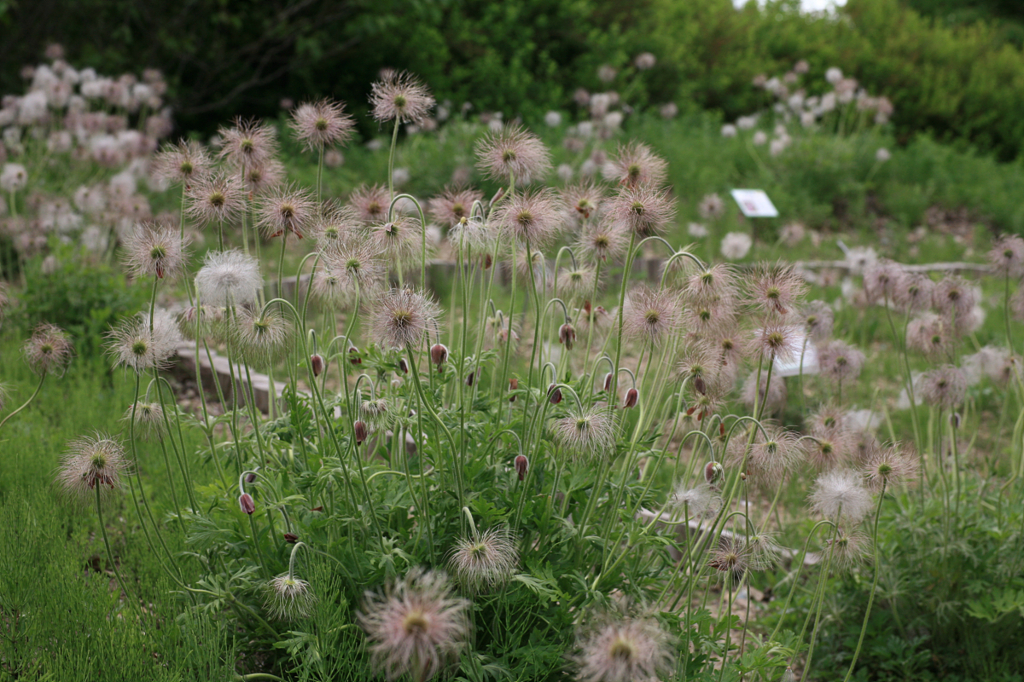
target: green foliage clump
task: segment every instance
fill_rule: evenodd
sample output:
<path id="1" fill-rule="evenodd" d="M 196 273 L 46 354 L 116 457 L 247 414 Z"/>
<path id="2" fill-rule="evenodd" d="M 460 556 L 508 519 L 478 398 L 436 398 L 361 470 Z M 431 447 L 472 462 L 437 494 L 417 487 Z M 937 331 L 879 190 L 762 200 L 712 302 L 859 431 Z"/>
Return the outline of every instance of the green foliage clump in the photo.
<path id="1" fill-rule="evenodd" d="M 146 300 L 146 292 L 140 287 L 128 287 L 125 274 L 101 257 L 82 248 L 68 245 L 56 245 L 49 256 L 36 256 L 28 262 L 25 275 L 27 286 L 19 295 L 19 312 L 22 325 L 27 329 L 44 322 L 57 325 L 71 334 L 77 354 L 85 359 L 102 355 L 102 343 L 105 333 L 122 317 L 132 315 L 142 309 Z"/>

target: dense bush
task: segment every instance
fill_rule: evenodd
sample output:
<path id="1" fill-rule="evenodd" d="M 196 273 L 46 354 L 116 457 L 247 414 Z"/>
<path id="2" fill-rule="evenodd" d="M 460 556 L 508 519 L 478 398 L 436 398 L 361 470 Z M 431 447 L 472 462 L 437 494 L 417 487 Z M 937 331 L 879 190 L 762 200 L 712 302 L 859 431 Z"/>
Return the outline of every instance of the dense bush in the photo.
<path id="1" fill-rule="evenodd" d="M 411 68 L 432 83 L 439 100 L 538 119 L 548 109 L 570 109 L 575 88 L 628 91 L 629 101 L 639 106 L 673 101 L 684 110 L 700 107 L 719 110 L 729 119 L 750 112 L 766 100 L 748 86 L 756 74 L 780 72 L 805 58 L 816 75 L 835 65 L 876 93 L 889 96 L 897 106 L 893 121 L 902 140 L 924 130 L 941 139 L 964 139 L 1011 159 L 1024 146 L 1024 125 L 1017 115 L 1024 103 L 1024 53 L 1004 37 L 1000 26 L 983 23 L 960 25 L 924 17 L 897 0 L 850 0 L 837 17 L 799 14 L 795 0 L 780 0 L 760 9 L 753 3 L 738 12 L 729 0 L 646 0 L 630 3 L 613 0 L 518 0 L 495 3 L 481 0 L 302 2 L 286 0 L 256 4 L 210 0 L 187 4 L 155 1 L 142 8 L 126 0 L 112 2 L 43 0 L 15 5 L 0 3 L 0 25 L 6 24 L 9 48 L 0 59 L 0 90 L 16 92 L 19 67 L 37 61 L 47 41 L 63 42 L 69 57 L 110 73 L 154 66 L 166 72 L 182 129 L 209 131 L 232 114 L 273 115 L 281 99 L 331 95 L 350 102 L 361 114 L 366 85 L 382 67 Z M 631 59 L 647 50 L 657 56 L 657 64 L 635 80 Z M 610 83 L 598 80 L 597 69 L 605 63 L 620 71 Z"/>

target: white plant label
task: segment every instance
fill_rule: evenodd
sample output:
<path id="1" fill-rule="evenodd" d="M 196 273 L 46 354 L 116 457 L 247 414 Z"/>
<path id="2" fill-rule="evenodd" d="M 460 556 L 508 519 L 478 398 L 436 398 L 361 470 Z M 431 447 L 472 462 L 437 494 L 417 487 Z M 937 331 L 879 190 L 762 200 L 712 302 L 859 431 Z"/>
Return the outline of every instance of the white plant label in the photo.
<path id="1" fill-rule="evenodd" d="M 738 205 L 743 215 L 750 218 L 771 218 L 778 217 L 779 213 L 764 190 L 754 189 L 732 189 L 730 193 Z"/>

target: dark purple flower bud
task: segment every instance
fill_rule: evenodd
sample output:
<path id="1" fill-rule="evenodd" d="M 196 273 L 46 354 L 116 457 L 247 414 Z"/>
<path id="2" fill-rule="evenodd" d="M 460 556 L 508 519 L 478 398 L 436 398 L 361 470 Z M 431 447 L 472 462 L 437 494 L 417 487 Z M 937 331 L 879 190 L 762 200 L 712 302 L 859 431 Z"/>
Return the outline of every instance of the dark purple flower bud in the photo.
<path id="1" fill-rule="evenodd" d="M 623 405 L 623 409 L 627 409 L 635 407 L 637 405 L 639 396 L 637 388 L 630 388 L 626 393 Z"/>
<path id="2" fill-rule="evenodd" d="M 711 485 L 718 481 L 721 477 L 723 473 L 723 469 L 720 463 L 712 461 L 706 464 L 704 470 L 704 474 L 706 482 Z"/>
<path id="3" fill-rule="evenodd" d="M 284 533 L 283 537 L 287 543 L 294 544 L 298 542 L 298 535 L 291 533 Z"/>
<path id="4" fill-rule="evenodd" d="M 518 475 L 518 480 L 523 481 L 528 470 L 529 465 L 527 457 L 523 455 L 517 455 L 514 461 L 515 468 Z"/>
<path id="5" fill-rule="evenodd" d="M 356 365 L 361 364 L 362 360 L 359 355 L 359 351 L 357 347 L 351 344 L 348 350 L 349 356 L 349 360 L 351 364 Z"/>
<path id="6" fill-rule="evenodd" d="M 562 325 L 559 331 L 559 341 L 565 346 L 566 350 L 572 350 L 574 344 L 576 339 L 576 331 L 572 325 L 567 322 Z"/>
<path id="7" fill-rule="evenodd" d="M 694 377 L 694 387 L 696 391 L 702 395 L 706 395 L 706 384 L 704 380 L 699 374 Z"/>
<path id="8" fill-rule="evenodd" d="M 399 367 L 400 371 L 404 374 L 408 374 L 409 370 L 408 363 L 404 357 L 399 359 Z"/>
<path id="9" fill-rule="evenodd" d="M 465 380 L 466 386 L 471 387 L 473 386 L 475 378 L 475 372 L 471 371 L 467 376 Z"/>
<path id="10" fill-rule="evenodd" d="M 603 383 L 603 390 L 608 392 L 611 388 L 613 374 L 609 372 L 605 375 Z"/>
<path id="11" fill-rule="evenodd" d="M 430 357 L 434 365 L 438 367 L 438 372 L 442 371 L 442 365 L 446 362 L 449 353 L 447 347 L 439 343 L 435 343 L 430 349 Z"/>
<path id="12" fill-rule="evenodd" d="M 245 482 L 250 484 L 256 481 L 257 476 L 255 472 L 248 472 L 245 478 Z"/>
<path id="13" fill-rule="evenodd" d="M 514 391 L 518 390 L 518 378 L 510 378 L 509 385 L 510 391 Z M 509 396 L 509 402 L 515 402 L 516 397 L 514 394 Z"/>
<path id="14" fill-rule="evenodd" d="M 253 499 L 248 493 L 242 493 L 238 499 L 241 510 L 245 513 L 250 515 L 255 512 L 255 507 Z"/>
<path id="15" fill-rule="evenodd" d="M 357 444 L 362 444 L 366 439 L 368 435 L 367 424 L 361 420 L 356 420 L 353 425 L 355 438 Z"/>
<path id="16" fill-rule="evenodd" d="M 551 404 L 558 404 L 562 401 L 563 397 L 560 389 L 555 383 L 551 383 L 548 389 L 549 400 Z"/>
<path id="17" fill-rule="evenodd" d="M 324 358 L 320 354 L 315 354 L 310 357 L 310 367 L 315 377 L 320 376 L 324 370 L 325 364 Z"/>

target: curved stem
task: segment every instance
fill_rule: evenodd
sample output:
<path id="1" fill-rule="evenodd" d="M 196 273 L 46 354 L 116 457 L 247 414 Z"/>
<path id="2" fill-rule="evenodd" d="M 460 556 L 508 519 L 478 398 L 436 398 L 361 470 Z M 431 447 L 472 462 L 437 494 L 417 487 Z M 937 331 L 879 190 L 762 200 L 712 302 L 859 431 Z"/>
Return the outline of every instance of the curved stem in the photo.
<path id="1" fill-rule="evenodd" d="M 12 418 L 23 410 L 36 398 L 40 391 L 47 374 L 45 370 L 40 377 L 40 380 L 33 392 L 26 402 L 6 416 L 0 423 L 0 429 Z"/>

